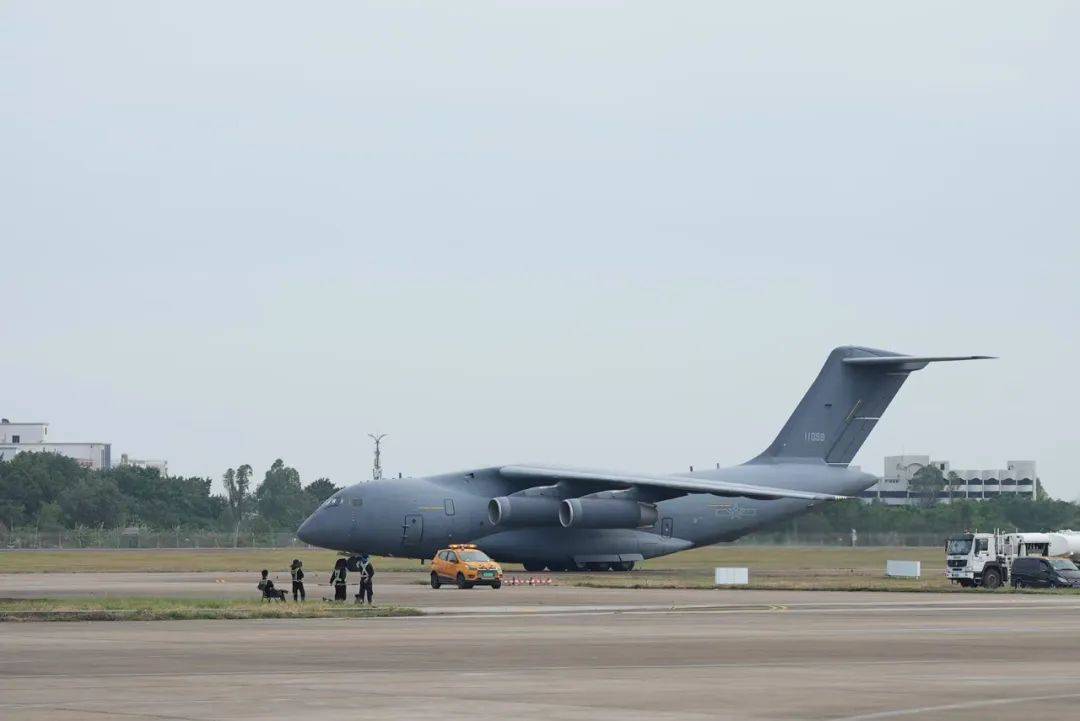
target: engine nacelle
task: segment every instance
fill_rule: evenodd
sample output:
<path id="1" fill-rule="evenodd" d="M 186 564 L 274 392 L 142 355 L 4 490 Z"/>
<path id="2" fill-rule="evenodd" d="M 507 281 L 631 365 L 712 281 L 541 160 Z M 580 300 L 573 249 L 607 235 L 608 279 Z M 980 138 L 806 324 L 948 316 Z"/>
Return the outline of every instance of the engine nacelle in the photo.
<path id="1" fill-rule="evenodd" d="M 636 528 L 654 525 L 659 515 L 655 506 L 628 499 L 602 499 L 574 498 L 561 501 L 559 508 L 559 521 L 562 526 L 568 528 Z"/>
<path id="2" fill-rule="evenodd" d="M 488 517 L 492 525 L 503 527 L 549 527 L 559 525 L 560 499 L 549 496 L 505 496 L 491 499 L 488 505 Z"/>

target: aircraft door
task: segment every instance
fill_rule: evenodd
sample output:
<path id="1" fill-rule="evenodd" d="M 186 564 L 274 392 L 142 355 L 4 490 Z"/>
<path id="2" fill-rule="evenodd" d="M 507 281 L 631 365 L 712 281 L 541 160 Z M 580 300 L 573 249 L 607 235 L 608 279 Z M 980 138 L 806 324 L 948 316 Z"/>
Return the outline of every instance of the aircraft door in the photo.
<path id="1" fill-rule="evenodd" d="M 404 516 L 403 527 L 402 544 L 405 546 L 414 546 L 419 544 L 421 540 L 423 532 L 423 516 L 419 514 L 410 514 Z"/>
<path id="2" fill-rule="evenodd" d="M 670 517 L 666 517 L 662 519 L 661 526 L 661 536 L 665 538 L 671 538 L 673 534 L 673 519 Z"/>

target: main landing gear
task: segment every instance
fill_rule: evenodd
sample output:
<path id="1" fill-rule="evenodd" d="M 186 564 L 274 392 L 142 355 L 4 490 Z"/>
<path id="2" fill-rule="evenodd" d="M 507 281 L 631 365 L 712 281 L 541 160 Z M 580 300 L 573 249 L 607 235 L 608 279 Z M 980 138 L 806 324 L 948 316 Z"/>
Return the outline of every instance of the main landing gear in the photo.
<path id="1" fill-rule="evenodd" d="M 545 570 L 553 572 L 564 572 L 568 571 L 581 572 L 603 572 L 610 571 L 627 572 L 632 571 L 635 566 L 635 561 L 607 562 L 591 562 L 583 564 L 578 564 L 571 561 L 564 562 L 550 561 L 526 561 L 522 564 L 526 572 L 541 572 Z"/>

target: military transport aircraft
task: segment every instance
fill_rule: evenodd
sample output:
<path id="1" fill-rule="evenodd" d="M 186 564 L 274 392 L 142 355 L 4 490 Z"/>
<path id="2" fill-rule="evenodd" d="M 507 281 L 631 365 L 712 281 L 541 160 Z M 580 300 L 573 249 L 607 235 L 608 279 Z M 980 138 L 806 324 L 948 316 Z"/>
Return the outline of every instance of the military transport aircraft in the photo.
<path id="1" fill-rule="evenodd" d="M 450 543 L 473 543 L 497 561 L 524 563 L 526 570 L 631 570 L 637 561 L 737 538 L 770 523 L 803 513 L 816 504 L 858 494 L 878 481 L 875 476 L 847 467 L 911 371 L 922 369 L 930 362 L 989 358 L 985 356 L 942 357 L 910 356 L 850 345 L 832 350 L 818 376 L 770 446 L 758 456 L 739 466 L 668 475 L 527 464 L 497 466 L 421 478 L 372 481 L 349 486 L 328 499 L 301 526 L 296 535 L 306 543 L 338 551 L 426 559 Z"/>

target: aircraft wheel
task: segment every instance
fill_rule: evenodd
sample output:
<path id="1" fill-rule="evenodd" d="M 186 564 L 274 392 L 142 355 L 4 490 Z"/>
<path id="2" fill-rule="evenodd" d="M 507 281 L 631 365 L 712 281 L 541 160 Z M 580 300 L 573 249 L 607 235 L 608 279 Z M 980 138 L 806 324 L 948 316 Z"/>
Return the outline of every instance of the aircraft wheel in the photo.
<path id="1" fill-rule="evenodd" d="M 597 562 L 584 564 L 585 566 L 583 570 L 587 570 L 591 572 L 597 572 L 606 571 L 610 570 L 611 566 L 609 563 Z"/>
<path id="2" fill-rule="evenodd" d="M 990 589 L 996 589 L 1001 586 L 1002 582 L 1000 571 L 992 567 L 983 573 L 983 587 Z"/>
<path id="3" fill-rule="evenodd" d="M 527 561 L 522 563 L 524 570 L 528 572 L 540 572 L 544 570 L 544 565 L 542 562 L 532 561 Z"/>
<path id="4" fill-rule="evenodd" d="M 430 575 L 430 584 L 432 589 L 439 589 L 441 585 L 441 582 L 438 576 L 434 571 Z"/>
<path id="5" fill-rule="evenodd" d="M 565 572 L 567 569 L 567 564 L 559 563 L 548 563 L 547 566 L 548 570 L 552 572 Z"/>
<path id="6" fill-rule="evenodd" d="M 613 564 L 613 569 L 622 572 L 628 572 L 633 570 L 634 566 L 634 561 L 624 561 Z"/>

